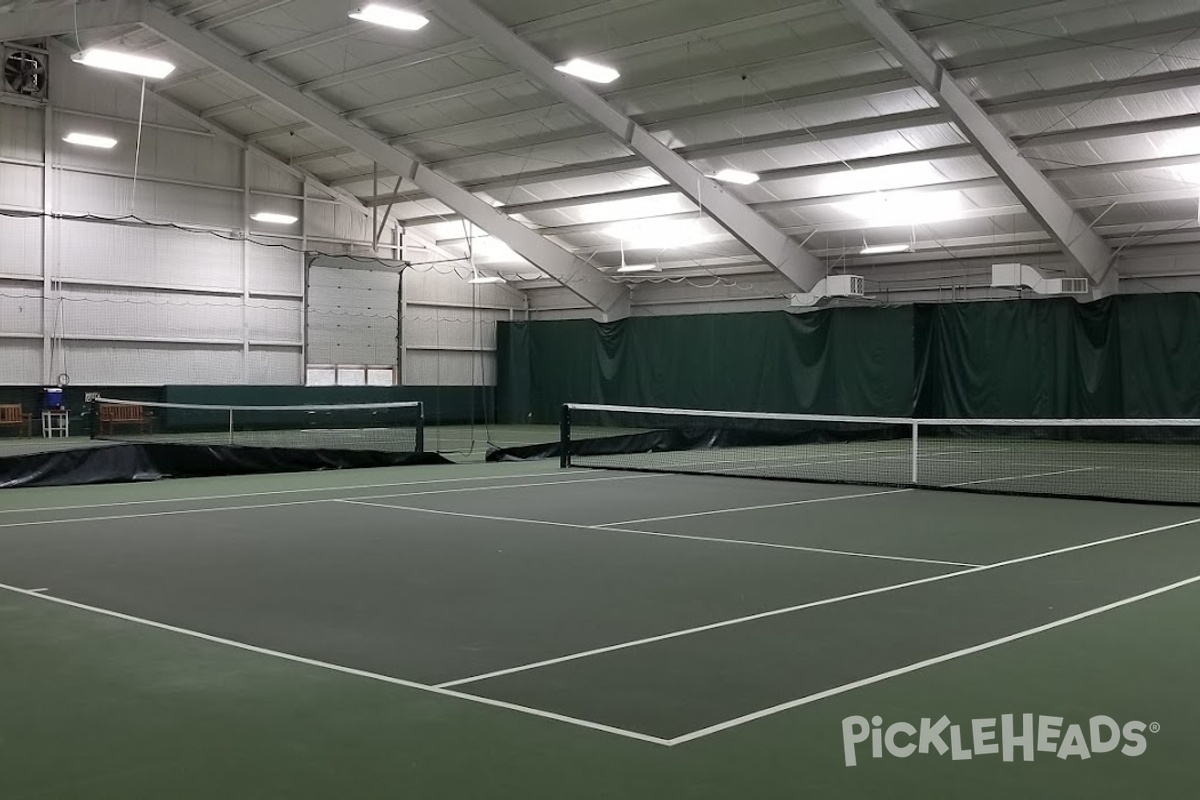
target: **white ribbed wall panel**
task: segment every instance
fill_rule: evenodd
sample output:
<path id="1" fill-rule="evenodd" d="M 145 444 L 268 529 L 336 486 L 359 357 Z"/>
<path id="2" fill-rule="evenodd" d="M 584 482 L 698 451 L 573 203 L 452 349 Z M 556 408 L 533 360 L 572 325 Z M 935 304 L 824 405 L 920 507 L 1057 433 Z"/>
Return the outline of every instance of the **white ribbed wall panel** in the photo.
<path id="1" fill-rule="evenodd" d="M 302 339 L 302 305 L 299 300 L 269 299 L 260 299 L 252 298 L 247 305 L 247 314 L 249 329 L 249 336 L 252 342 L 293 343 L 297 348 L 297 352 Z"/>
<path id="2" fill-rule="evenodd" d="M 310 237 L 340 239 L 349 239 L 368 242 L 372 240 L 371 218 L 341 205 L 336 205 L 325 203 L 309 203 L 306 221 L 306 232 Z M 389 242 L 391 238 L 385 235 L 384 242 Z M 383 213 L 382 208 L 379 213 L 381 218 Z"/>
<path id="3" fill-rule="evenodd" d="M 313 265 L 309 269 L 308 308 L 308 363 L 395 365 L 397 361 L 397 319 L 399 276 L 396 272 L 351 267 L 341 268 Z"/>
<path id="4" fill-rule="evenodd" d="M 24 339 L 0 338 L 0 385 L 34 385 L 41 382 L 40 368 L 42 353 L 42 343 L 40 339 Z"/>
<path id="5" fill-rule="evenodd" d="M 159 183 L 147 180 L 139 180 L 136 188 L 137 198 L 136 207 L 133 202 L 134 185 L 131 177 L 116 177 L 64 171 L 54 172 L 52 183 L 59 211 L 68 214 L 93 214 L 106 217 L 135 216 L 154 221 L 172 221 L 187 225 L 218 227 L 228 231 L 242 228 L 241 193 L 206 187 Z"/>
<path id="6" fill-rule="evenodd" d="M 304 378 L 301 350 L 293 348 L 269 347 L 252 347 L 249 353 L 249 383 L 263 385 L 294 385 L 303 384 Z"/>
<path id="7" fill-rule="evenodd" d="M 476 310 L 455 308 L 438 308 L 414 303 L 409 305 L 403 322 L 404 344 L 410 348 L 480 348 L 494 351 L 496 338 L 496 320 L 508 320 L 509 312 L 483 309 Z"/>
<path id="8" fill-rule="evenodd" d="M 261 159 L 252 158 L 250 163 L 249 182 L 252 190 L 260 192 L 272 192 L 293 195 L 301 195 L 303 191 L 303 183 L 294 176 L 284 170 Z"/>
<path id="9" fill-rule="evenodd" d="M 255 236 L 247 248 L 250 268 L 249 277 L 250 292 L 255 293 L 281 294 L 300 297 L 303 291 L 304 275 L 304 255 L 297 251 L 299 243 L 293 240 L 274 239 L 267 237 Z"/>
<path id="10" fill-rule="evenodd" d="M 225 347 L 160 343 L 85 342 L 69 342 L 64 369 L 74 384 L 103 385 L 145 385 L 209 383 L 213 384 L 242 383 L 243 357 L 241 345 Z"/>
<path id="11" fill-rule="evenodd" d="M 16 218 L 0 216 L 0 276 L 10 275 L 36 277 L 41 275 L 42 237 L 42 221 L 37 218 Z"/>
<path id="12" fill-rule="evenodd" d="M 42 110 L 7 104 L 0 104 L 0 159 L 11 159 L 40 162 L 42 158 L 44 135 L 43 135 L 45 115 Z"/>
<path id="13" fill-rule="evenodd" d="M 238 297 L 116 289 L 67 287 L 63 293 L 63 331 L 67 337 L 119 337 L 123 338 L 211 340 L 240 343 L 242 332 L 242 299 Z M 49 302 L 52 308 L 57 305 L 53 295 Z"/>
<path id="14" fill-rule="evenodd" d="M 0 162 L 0 205 L 17 207 L 23 209 L 40 209 L 42 204 L 42 169 L 39 167 Z"/>
<path id="15" fill-rule="evenodd" d="M 478 354 L 463 352 L 437 351 L 416 351 L 407 354 L 404 381 L 406 385 L 433 386 L 450 386 L 495 385 L 494 357 L 489 354 Z"/>
<path id="16" fill-rule="evenodd" d="M 41 334 L 42 320 L 41 287 L 0 280 L 0 334 Z"/>
<path id="17" fill-rule="evenodd" d="M 77 170 L 105 172 L 133 176 L 136 158 L 139 181 L 160 179 L 193 183 L 203 183 L 238 188 L 241 182 L 240 174 L 241 152 L 232 145 L 221 140 L 158 129 L 143 129 L 141 155 L 136 155 L 137 145 L 136 132 L 120 124 L 102 120 L 92 120 L 67 114 L 56 114 L 54 134 L 58 140 L 73 130 L 114 137 L 118 143 L 111 150 L 65 146 L 57 154 L 54 166 L 69 171 Z"/>
<path id="18" fill-rule="evenodd" d="M 240 290 L 242 279 L 241 257 L 242 243 L 205 233 L 185 232 L 170 228 L 148 228 L 62 219 L 58 224 L 57 257 L 61 277 L 125 282 L 149 285 L 162 285 L 230 290 Z"/>

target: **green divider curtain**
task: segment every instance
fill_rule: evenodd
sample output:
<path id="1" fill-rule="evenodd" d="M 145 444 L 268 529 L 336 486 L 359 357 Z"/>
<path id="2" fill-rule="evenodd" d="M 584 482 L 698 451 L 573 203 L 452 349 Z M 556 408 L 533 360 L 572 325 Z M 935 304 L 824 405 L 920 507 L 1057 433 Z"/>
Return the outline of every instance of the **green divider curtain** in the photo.
<path id="1" fill-rule="evenodd" d="M 1200 295 L 1191 293 L 1119 296 L 1085 304 L 1063 298 L 823 310 L 796 316 L 783 312 L 634 318 L 606 325 L 583 320 L 499 324 L 499 418 L 514 422 L 552 422 L 563 402 L 589 402 L 715 409 L 938 417 L 1200 417 Z"/>
<path id="2" fill-rule="evenodd" d="M 863 414 L 905 414 L 912 405 L 912 307 L 818 311 L 811 314 L 762 313 L 633 318 L 610 324 L 576 320 L 500 324 L 498 347 L 500 418 L 506 421 L 552 422 L 565 401 L 733 410 Z"/>

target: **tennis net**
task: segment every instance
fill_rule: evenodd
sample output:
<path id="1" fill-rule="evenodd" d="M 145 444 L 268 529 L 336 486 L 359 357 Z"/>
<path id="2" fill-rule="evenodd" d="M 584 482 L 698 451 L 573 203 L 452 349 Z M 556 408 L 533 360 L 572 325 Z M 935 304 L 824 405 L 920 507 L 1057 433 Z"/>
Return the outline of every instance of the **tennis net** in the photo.
<path id="1" fill-rule="evenodd" d="M 119 442 L 138 443 L 142 442 L 315 450 L 349 450 L 399 453 L 424 452 L 424 410 L 421 402 L 326 405 L 264 406 L 207 405 L 133 401 L 100 397 L 90 402 L 89 422 L 91 438 Z"/>
<path id="2" fill-rule="evenodd" d="M 578 404 L 564 405 L 559 450 L 563 466 L 756 477 L 773 479 L 1152 502 L 1200 504 L 1200 419 L 928 419 L 751 413 Z"/>

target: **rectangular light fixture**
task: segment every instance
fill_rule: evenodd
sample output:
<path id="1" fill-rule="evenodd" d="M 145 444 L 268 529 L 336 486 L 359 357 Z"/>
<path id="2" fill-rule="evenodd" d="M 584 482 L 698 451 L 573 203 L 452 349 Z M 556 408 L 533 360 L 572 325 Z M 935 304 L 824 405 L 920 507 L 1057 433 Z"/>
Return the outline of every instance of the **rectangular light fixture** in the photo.
<path id="1" fill-rule="evenodd" d="M 376 3 L 372 3 L 358 10 L 348 13 L 350 18 L 404 31 L 414 31 L 419 30 L 429 23 L 428 18 L 416 13 L 402 10 Z"/>
<path id="2" fill-rule="evenodd" d="M 292 215 L 269 212 L 260 212 L 251 215 L 251 219 L 257 222 L 284 225 L 290 225 L 297 222 L 298 218 Z"/>
<path id="3" fill-rule="evenodd" d="M 578 58 L 554 66 L 556 70 L 582 79 L 597 83 L 606 84 L 610 83 L 617 79 L 620 73 L 615 69 Z"/>
<path id="4" fill-rule="evenodd" d="M 63 141 L 71 144 L 102 149 L 112 149 L 117 143 L 116 139 L 108 137 L 77 132 L 72 132 L 63 137 Z"/>
<path id="5" fill-rule="evenodd" d="M 759 174 L 733 169 L 724 169 L 714 174 L 713 178 L 719 181 L 743 185 L 749 185 L 757 182 L 759 179 Z"/>
<path id="6" fill-rule="evenodd" d="M 468 280 L 468 283 L 477 285 L 486 284 L 493 284 L 506 283 L 505 279 L 499 275 L 491 276 L 477 275 Z"/>
<path id="7" fill-rule="evenodd" d="M 98 48 L 93 48 L 71 55 L 72 61 L 86 66 L 125 73 L 153 79 L 165 78 L 175 70 L 175 65 L 163 60 Z"/>
<path id="8" fill-rule="evenodd" d="M 861 255 L 874 255 L 900 253 L 909 251 L 912 245 L 906 244 L 894 244 L 888 245 L 864 246 L 860 252 Z"/>
<path id="9" fill-rule="evenodd" d="M 626 274 L 631 273 L 658 272 L 662 270 L 657 264 L 651 263 L 646 264 L 625 264 L 620 266 L 617 270 L 618 273 Z"/>

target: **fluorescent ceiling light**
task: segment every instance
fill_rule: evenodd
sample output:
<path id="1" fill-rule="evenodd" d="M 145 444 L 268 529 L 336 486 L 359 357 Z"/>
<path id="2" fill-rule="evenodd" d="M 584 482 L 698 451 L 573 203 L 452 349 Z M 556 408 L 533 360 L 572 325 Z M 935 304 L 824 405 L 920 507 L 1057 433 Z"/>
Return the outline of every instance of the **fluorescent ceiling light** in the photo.
<path id="1" fill-rule="evenodd" d="M 347 16 L 351 18 L 396 29 L 408 31 L 415 31 L 421 29 L 429 22 L 428 18 L 416 13 L 402 10 L 376 3 L 372 3 L 361 9 L 352 12 Z"/>
<path id="2" fill-rule="evenodd" d="M 63 137 L 63 141 L 72 144 L 89 147 L 104 149 L 111 149 L 117 144 L 117 140 L 113 138 L 77 132 L 72 132 Z"/>
<path id="3" fill-rule="evenodd" d="M 713 178 L 719 181 L 743 185 L 749 185 L 757 182 L 759 179 L 759 174 L 733 169 L 723 169 L 716 173 Z"/>
<path id="4" fill-rule="evenodd" d="M 593 63 L 584 59 L 577 58 L 555 66 L 556 70 L 582 79 L 597 83 L 607 84 L 612 82 L 618 78 L 620 73 L 616 70 L 609 67 Z"/>
<path id="5" fill-rule="evenodd" d="M 251 219 L 258 222 L 285 225 L 290 225 L 297 222 L 298 218 L 292 215 L 269 212 L 260 212 L 252 215 Z"/>
<path id="6" fill-rule="evenodd" d="M 654 249 L 664 249 L 685 247 L 707 241 L 710 237 L 704 233 L 698 222 L 694 220 L 664 220 L 659 217 L 617 223 L 605 229 L 606 234 L 622 240 L 623 244 L 633 248 Z"/>
<path id="7" fill-rule="evenodd" d="M 899 253 L 909 251 L 912 247 L 908 244 L 896 244 L 892 245 L 886 245 L 864 246 L 860 252 L 861 255 L 873 255 Z"/>
<path id="8" fill-rule="evenodd" d="M 175 65 L 167 61 L 98 48 L 93 48 L 71 55 L 72 60 L 86 66 L 132 74 L 147 78 L 158 79 L 164 78 L 175 70 Z"/>
<path id="9" fill-rule="evenodd" d="M 506 283 L 506 280 L 502 277 L 497 275 L 493 276 L 476 275 L 467 281 L 470 284 L 491 284 Z"/>
<path id="10" fill-rule="evenodd" d="M 618 273 L 625 273 L 658 272 L 662 270 L 657 264 L 651 263 L 645 264 L 622 264 L 617 270 Z"/>

